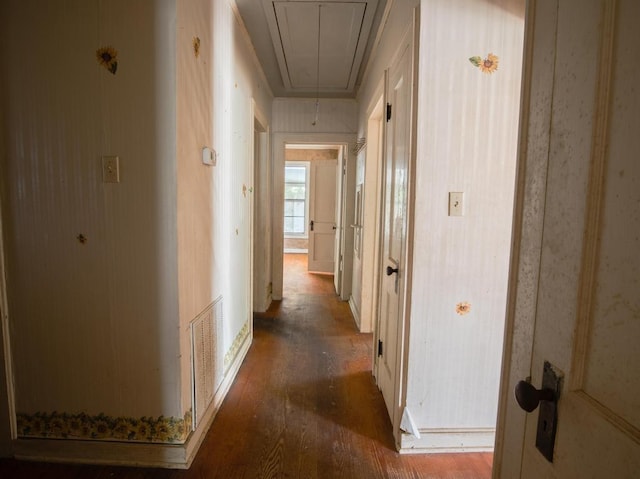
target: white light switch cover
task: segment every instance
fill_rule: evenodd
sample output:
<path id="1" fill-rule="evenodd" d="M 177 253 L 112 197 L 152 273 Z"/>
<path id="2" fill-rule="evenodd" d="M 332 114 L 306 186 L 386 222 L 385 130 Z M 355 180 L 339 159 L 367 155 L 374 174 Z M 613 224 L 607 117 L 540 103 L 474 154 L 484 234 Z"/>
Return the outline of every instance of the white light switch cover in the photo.
<path id="1" fill-rule="evenodd" d="M 103 176 L 103 183 L 119 183 L 120 179 L 119 174 L 119 156 L 102 156 Z"/>
<path id="2" fill-rule="evenodd" d="M 449 192 L 449 216 L 463 216 L 463 202 L 464 192 Z"/>

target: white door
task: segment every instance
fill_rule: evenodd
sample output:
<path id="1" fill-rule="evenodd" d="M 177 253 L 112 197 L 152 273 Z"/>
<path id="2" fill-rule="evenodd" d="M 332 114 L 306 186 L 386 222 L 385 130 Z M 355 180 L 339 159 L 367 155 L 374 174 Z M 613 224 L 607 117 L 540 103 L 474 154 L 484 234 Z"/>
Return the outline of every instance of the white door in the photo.
<path id="1" fill-rule="evenodd" d="M 337 161 L 333 160 L 314 161 L 311 165 L 310 182 L 309 219 L 310 221 L 309 228 L 308 270 L 314 272 L 334 273 L 334 252 L 336 233 L 336 175 Z"/>
<path id="2" fill-rule="evenodd" d="M 524 195 L 517 210 L 513 295 L 508 322 L 512 341 L 507 350 L 501 418 L 494 476 L 505 478 L 640 478 L 640 218 L 640 66 L 630 59 L 640 45 L 640 3 L 636 0 L 560 0 L 531 3 L 527 20 L 531 28 L 530 89 L 523 119 L 525 123 L 520 190 Z M 541 388 L 544 361 L 551 363 L 565 378 L 559 395 L 554 450 L 548 461 L 535 446 L 541 406 L 528 415 L 519 410 L 511 394 L 516 381 L 530 375 L 533 386 Z M 540 421 L 541 430 L 550 424 Z"/>
<path id="3" fill-rule="evenodd" d="M 393 423 L 399 410 L 398 380 L 402 333 L 403 306 L 402 301 L 406 276 L 405 265 L 405 252 L 407 220 L 407 176 L 410 156 L 411 100 L 411 48 L 407 45 L 397 61 L 389 72 L 387 99 L 391 114 L 387 115 L 386 148 L 384 163 L 384 211 L 382 257 L 382 275 L 378 330 L 377 380 Z"/>

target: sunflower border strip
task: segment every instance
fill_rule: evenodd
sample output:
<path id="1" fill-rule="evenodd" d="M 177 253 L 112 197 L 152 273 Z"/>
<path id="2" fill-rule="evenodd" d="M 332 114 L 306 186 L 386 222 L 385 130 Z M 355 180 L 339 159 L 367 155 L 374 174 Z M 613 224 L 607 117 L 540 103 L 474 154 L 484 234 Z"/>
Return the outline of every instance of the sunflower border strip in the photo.
<path id="1" fill-rule="evenodd" d="M 102 413 L 94 416 L 83 413 L 75 414 L 53 412 L 49 413 L 38 412 L 32 415 L 17 413 L 17 437 L 109 441 L 123 441 L 147 443 L 183 444 L 191 431 L 192 413 L 189 409 L 183 418 L 177 417 L 117 417 L 108 416 Z"/>

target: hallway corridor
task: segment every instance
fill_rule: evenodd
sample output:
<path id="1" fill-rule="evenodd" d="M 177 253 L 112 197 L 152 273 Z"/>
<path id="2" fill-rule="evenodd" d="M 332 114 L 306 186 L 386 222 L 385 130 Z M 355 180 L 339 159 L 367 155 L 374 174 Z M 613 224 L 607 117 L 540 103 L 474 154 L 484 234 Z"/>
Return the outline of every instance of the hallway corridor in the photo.
<path id="1" fill-rule="evenodd" d="M 306 273 L 306 255 L 285 255 L 285 273 L 284 300 L 274 303 L 267 313 L 255 315 L 254 342 L 192 466 L 189 471 L 26 463 L 11 460 L 0 462 L 0 476 L 4 478 L 132 478 L 200 479 L 315 478 L 373 479 L 378 478 L 485 479 L 491 476 L 492 454 L 402 455 L 395 452 L 391 428 L 382 397 L 371 376 L 372 334 L 358 334 L 347 303 L 338 300 L 334 292 L 332 276 Z"/>

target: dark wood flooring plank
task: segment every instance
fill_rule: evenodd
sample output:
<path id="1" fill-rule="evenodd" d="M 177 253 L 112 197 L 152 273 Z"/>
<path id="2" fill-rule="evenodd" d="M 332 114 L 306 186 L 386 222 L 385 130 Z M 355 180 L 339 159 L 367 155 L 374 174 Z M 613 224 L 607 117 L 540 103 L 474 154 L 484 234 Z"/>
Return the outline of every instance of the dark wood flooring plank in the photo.
<path id="1" fill-rule="evenodd" d="M 348 304 L 339 300 L 333 291 L 333 279 L 330 275 L 307 274 L 305 255 L 286 255 L 285 299 L 272 304 L 267 312 L 255 315 L 253 344 L 189 471 L 32 463 L 10 460 L 0 461 L 0 478 L 81 479 L 285 479 L 487 479 L 491 476 L 492 454 L 452 454 L 400 455 L 395 450 L 392 428 L 382 396 L 374 382 L 371 371 L 373 335 L 357 332 Z"/>

